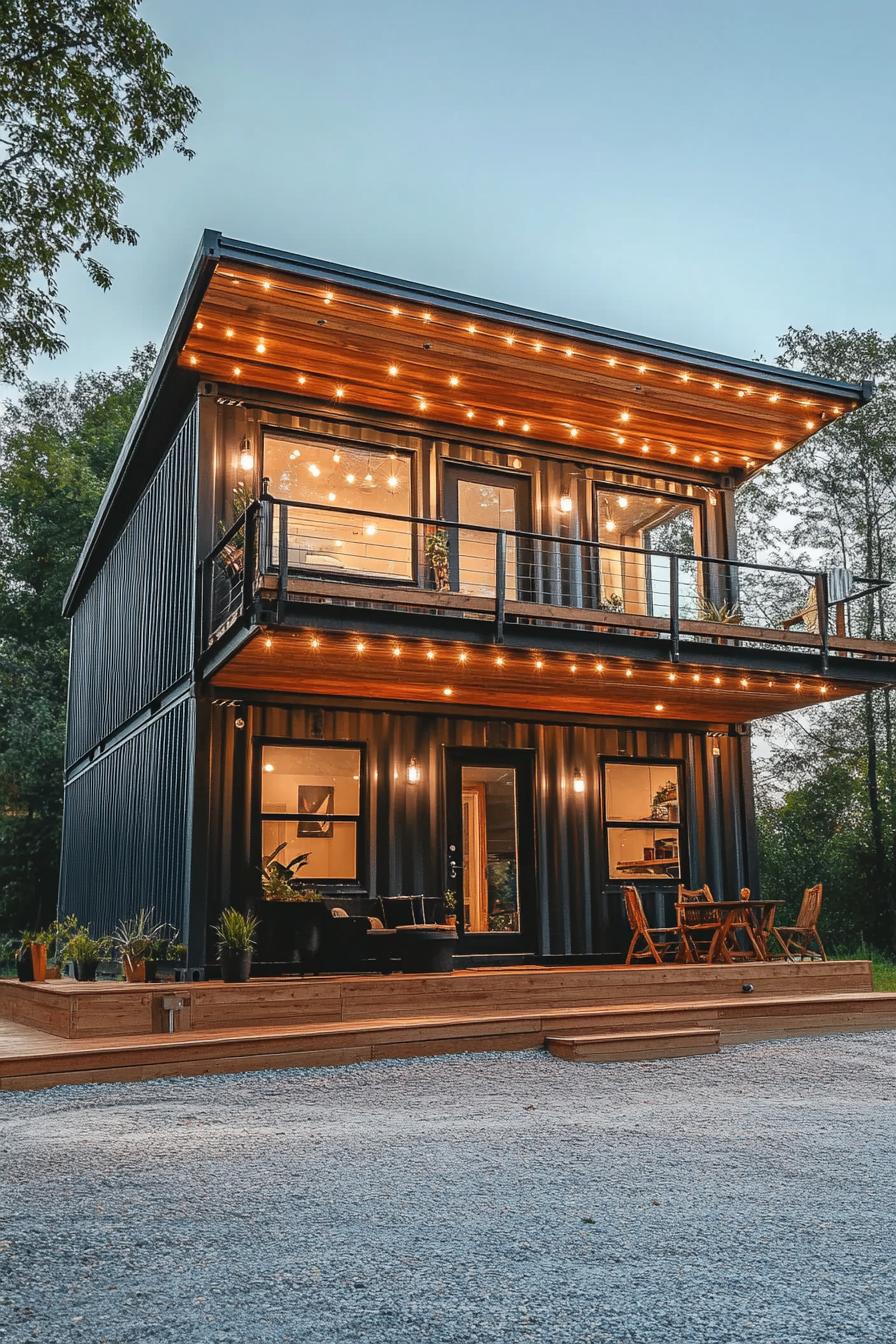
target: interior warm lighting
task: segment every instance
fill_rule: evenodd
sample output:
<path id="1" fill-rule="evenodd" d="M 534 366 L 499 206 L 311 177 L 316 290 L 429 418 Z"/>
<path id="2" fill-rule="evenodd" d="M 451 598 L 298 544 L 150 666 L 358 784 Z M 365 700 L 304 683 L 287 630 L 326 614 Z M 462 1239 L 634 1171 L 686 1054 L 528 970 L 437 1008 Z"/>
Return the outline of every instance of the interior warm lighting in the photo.
<path id="1" fill-rule="evenodd" d="M 722 386 L 722 382 L 715 380 L 712 384 L 714 390 L 721 390 Z"/>
<path id="2" fill-rule="evenodd" d="M 688 372 L 682 372 L 680 376 L 681 380 L 686 383 L 690 381 L 690 376 Z"/>
<path id="3" fill-rule="evenodd" d="M 317 464 L 312 462 L 308 464 L 308 469 L 310 474 L 315 477 L 319 477 L 321 473 L 320 468 Z"/>
<path id="4" fill-rule="evenodd" d="M 559 503 L 559 508 L 562 513 L 571 513 L 573 508 L 573 500 L 569 494 L 564 494 L 560 496 Z"/>
<path id="5" fill-rule="evenodd" d="M 579 432 L 577 428 L 572 425 L 569 429 L 570 437 L 574 438 L 578 437 L 578 432 Z"/>
<path id="6" fill-rule="evenodd" d="M 623 510 L 627 509 L 629 502 L 628 496 L 621 495 L 617 497 L 617 504 L 619 508 Z"/>
<path id="7" fill-rule="evenodd" d="M 499 417 L 497 421 L 498 428 L 503 428 L 505 425 L 505 420 L 503 417 Z"/>
<path id="8" fill-rule="evenodd" d="M 713 684 L 717 686 L 722 685 L 722 678 L 716 675 L 713 679 Z"/>
<path id="9" fill-rule="evenodd" d="M 356 477 L 354 473 L 347 473 L 345 478 L 347 485 L 354 485 L 356 481 Z"/>
<path id="10" fill-rule="evenodd" d="M 574 770 L 573 777 L 573 791 L 580 794 L 585 792 L 585 782 L 581 772 L 578 768 Z"/>
<path id="11" fill-rule="evenodd" d="M 700 683 L 701 677 L 699 673 L 693 673 L 692 676 L 692 681 L 696 684 Z"/>
<path id="12" fill-rule="evenodd" d="M 611 533 L 615 532 L 617 525 L 614 519 L 608 518 L 604 525 L 606 531 Z"/>
<path id="13" fill-rule="evenodd" d="M 513 334 L 507 334 L 505 337 L 505 341 L 508 346 L 512 346 L 514 343 L 515 338 L 514 338 Z"/>
<path id="14" fill-rule="evenodd" d="M 650 450 L 648 443 L 642 443 L 641 450 L 642 454 L 648 454 Z"/>
<path id="15" fill-rule="evenodd" d="M 674 445 L 669 445 L 669 451 L 670 455 L 675 456 L 677 453 L 677 447 Z"/>
<path id="16" fill-rule="evenodd" d="M 406 771 L 407 782 L 410 784 L 416 784 L 420 782 L 421 772 L 416 756 L 411 756 L 408 761 Z"/>
<path id="17" fill-rule="evenodd" d="M 625 444 L 626 441 L 624 436 L 620 435 L 617 438 L 617 442 L 620 446 Z"/>
<path id="18" fill-rule="evenodd" d="M 427 410 L 428 404 L 424 399 L 420 399 L 418 403 L 419 410 L 422 412 Z"/>
<path id="19" fill-rule="evenodd" d="M 780 400 L 780 394 L 773 392 L 768 398 L 770 402 L 775 403 Z"/>
<path id="20" fill-rule="evenodd" d="M 604 666 L 603 662 L 598 661 L 595 665 L 595 672 L 600 673 L 604 672 Z"/>
<path id="21" fill-rule="evenodd" d="M 262 288 L 266 290 L 270 290 L 271 286 L 271 282 L 268 280 L 263 280 L 262 283 Z"/>
<path id="22" fill-rule="evenodd" d="M 467 325 L 467 330 L 470 335 L 475 335 L 477 329 L 475 325 L 471 323 Z"/>
<path id="23" fill-rule="evenodd" d="M 648 371 L 648 367 L 644 364 L 640 364 L 638 367 L 638 373 L 642 375 L 646 374 Z"/>
<path id="24" fill-rule="evenodd" d="M 812 420 L 806 420 L 806 429 L 812 431 L 815 427 L 815 422 Z"/>
<path id="25" fill-rule="evenodd" d="M 331 304 L 334 298 L 334 293 L 331 291 L 327 291 L 324 296 L 324 303 L 328 305 Z"/>
<path id="26" fill-rule="evenodd" d="M 794 683 L 794 690 L 799 691 L 802 689 L 802 682 L 798 681 Z"/>
<path id="27" fill-rule="evenodd" d="M 264 771 L 267 773 L 273 773 L 275 766 L 270 762 L 266 762 L 264 766 Z"/>
<path id="28" fill-rule="evenodd" d="M 608 358 L 607 362 L 610 367 L 615 367 L 617 363 L 617 359 L 612 356 Z"/>
<path id="29" fill-rule="evenodd" d="M 533 348 L 536 353 L 541 353 L 543 349 L 543 342 L 539 340 L 536 340 L 533 345 Z"/>
<path id="30" fill-rule="evenodd" d="M 387 487 L 393 490 L 397 488 L 399 484 L 398 478 L 394 475 L 390 475 L 387 479 Z"/>
<path id="31" fill-rule="evenodd" d="M 569 665 L 569 670 L 571 674 L 576 674 L 578 670 L 577 663 L 574 662 Z"/>
<path id="32" fill-rule="evenodd" d="M 745 688 L 745 689 L 749 687 L 749 680 L 745 677 L 740 679 L 740 683 L 741 687 Z"/>
<path id="33" fill-rule="evenodd" d="M 822 685 L 819 689 L 819 693 L 823 696 L 827 695 L 829 689 L 826 685 Z"/>
<path id="34" fill-rule="evenodd" d="M 774 440 L 773 447 L 776 452 L 780 452 L 783 448 L 783 442 L 780 440 Z"/>
<path id="35" fill-rule="evenodd" d="M 196 330 L 204 330 L 204 323 L 200 320 L 195 323 Z"/>
<path id="36" fill-rule="evenodd" d="M 566 357 L 571 358 L 573 357 L 575 352 L 572 347 L 566 347 L 564 352 Z"/>

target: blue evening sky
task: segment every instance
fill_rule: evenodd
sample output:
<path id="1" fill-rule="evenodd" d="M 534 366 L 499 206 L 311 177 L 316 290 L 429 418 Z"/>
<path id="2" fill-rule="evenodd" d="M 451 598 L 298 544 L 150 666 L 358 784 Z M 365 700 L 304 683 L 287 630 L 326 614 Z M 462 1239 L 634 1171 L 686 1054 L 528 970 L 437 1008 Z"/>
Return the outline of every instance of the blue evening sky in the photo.
<path id="1" fill-rule="evenodd" d="M 197 155 L 191 163 L 169 152 L 126 183 L 124 216 L 142 235 L 138 248 L 104 251 L 116 275 L 113 290 L 104 295 L 71 269 L 65 272 L 62 297 L 70 308 L 68 356 L 33 366 L 34 376 L 67 375 L 124 361 L 135 344 L 161 338 L 203 227 L 281 248 L 733 354 L 770 358 L 785 327 L 896 327 L 896 77 L 896 4 L 891 0 L 714 0 L 549 0 L 146 0 L 143 13 L 174 51 L 172 69 L 200 96 L 203 108 L 189 139 Z"/>

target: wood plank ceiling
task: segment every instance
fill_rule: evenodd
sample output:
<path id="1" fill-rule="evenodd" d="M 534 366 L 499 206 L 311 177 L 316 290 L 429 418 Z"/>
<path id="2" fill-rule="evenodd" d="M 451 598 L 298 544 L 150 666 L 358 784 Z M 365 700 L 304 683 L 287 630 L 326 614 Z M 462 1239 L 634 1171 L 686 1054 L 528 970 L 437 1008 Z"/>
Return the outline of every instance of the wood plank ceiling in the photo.
<path id="1" fill-rule="evenodd" d="M 648 358 L 592 340 L 572 339 L 530 325 L 473 318 L 447 306 L 427 305 L 349 287 L 325 288 L 319 283 L 272 270 L 219 262 L 178 360 L 181 365 L 222 383 L 303 395 L 339 406 L 370 407 L 400 414 L 428 426 L 451 425 L 570 447 L 583 456 L 609 453 L 646 462 L 696 466 L 707 472 L 750 474 L 857 405 L 820 390 L 806 392 L 775 380 L 773 368 L 748 380 L 735 378 L 723 360 L 715 370 L 707 361 Z"/>
<path id="2" fill-rule="evenodd" d="M 678 721 L 720 724 L 743 722 L 853 695 L 863 688 L 818 677 L 797 678 L 770 674 L 661 663 L 632 662 L 628 659 L 494 649 L 346 632 L 260 630 L 210 680 L 218 688 L 279 692 L 482 708 L 646 719 L 664 723 Z"/>

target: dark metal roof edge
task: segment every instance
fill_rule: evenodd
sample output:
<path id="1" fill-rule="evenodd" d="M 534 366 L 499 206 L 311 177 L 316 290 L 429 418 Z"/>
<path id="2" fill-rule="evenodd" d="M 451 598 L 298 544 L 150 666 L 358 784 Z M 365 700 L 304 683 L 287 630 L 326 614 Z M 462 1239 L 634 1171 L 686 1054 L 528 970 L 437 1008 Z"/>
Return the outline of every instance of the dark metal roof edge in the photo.
<path id="1" fill-rule="evenodd" d="M 170 369 L 176 363 L 177 353 L 184 340 L 211 274 L 218 254 L 219 232 L 206 229 L 190 267 L 152 371 L 78 559 L 63 601 L 63 616 L 70 616 L 78 598 L 84 577 L 91 564 L 106 518 L 121 488 L 136 453 L 144 427 L 155 406 Z"/>
<path id="2" fill-rule="evenodd" d="M 509 319 L 539 329 L 584 339 L 670 360 L 678 359 L 694 366 L 731 369 L 771 381 L 790 383 L 866 403 L 873 394 L 873 384 L 845 382 L 761 362 L 748 360 L 655 339 L 427 285 L 221 236 L 219 240 L 219 257 L 261 267 L 266 266 L 326 282 L 346 284 L 378 293 L 403 296 L 411 301 L 449 306 L 466 314 L 494 320 Z"/>

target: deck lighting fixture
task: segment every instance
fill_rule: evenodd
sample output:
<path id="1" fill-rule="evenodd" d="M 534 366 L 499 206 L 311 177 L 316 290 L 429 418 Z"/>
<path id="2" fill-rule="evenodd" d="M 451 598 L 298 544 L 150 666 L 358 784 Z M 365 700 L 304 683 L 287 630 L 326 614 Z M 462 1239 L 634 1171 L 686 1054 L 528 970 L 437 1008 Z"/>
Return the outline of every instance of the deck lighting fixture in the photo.
<path id="1" fill-rule="evenodd" d="M 773 447 L 776 452 L 780 452 L 783 448 L 783 442 L 780 440 L 774 440 Z"/>
<path id="2" fill-rule="evenodd" d="M 826 685 L 822 685 L 819 689 L 819 693 L 823 696 L 827 695 L 829 689 Z"/>
<path id="3" fill-rule="evenodd" d="M 564 353 L 567 358 L 572 358 L 575 352 L 572 347 L 566 347 Z"/>
<path id="4" fill-rule="evenodd" d="M 643 375 L 648 372 L 648 367 L 644 364 L 638 365 L 638 370 L 639 374 Z"/>
<path id="5" fill-rule="evenodd" d="M 559 506 L 561 513 L 570 514 L 573 509 L 573 502 L 572 497 L 568 494 L 561 494 L 559 501 Z"/>
<path id="6" fill-rule="evenodd" d="M 768 400 L 773 403 L 779 402 L 780 398 L 780 393 L 774 392 L 770 394 Z"/>
<path id="7" fill-rule="evenodd" d="M 681 373 L 680 377 L 682 382 L 688 383 L 690 379 L 689 373 L 685 371 Z"/>
<path id="8" fill-rule="evenodd" d="M 641 450 L 642 454 L 648 454 L 650 450 L 648 443 L 642 443 Z"/>
<path id="9" fill-rule="evenodd" d="M 419 410 L 424 413 L 427 409 L 427 403 L 424 399 L 420 399 L 418 403 Z"/>
<path id="10" fill-rule="evenodd" d="M 715 676 L 713 680 L 714 685 L 718 686 L 721 685 L 721 677 Z"/>
<path id="11" fill-rule="evenodd" d="M 332 462 L 335 466 L 341 461 L 341 455 L 338 450 L 335 450 L 332 455 Z"/>
<path id="12" fill-rule="evenodd" d="M 512 346 L 514 343 L 515 338 L 514 338 L 513 334 L 507 334 L 505 337 L 505 341 L 508 346 Z"/>
<path id="13" fill-rule="evenodd" d="M 617 435 L 617 442 L 620 446 L 625 444 L 626 441 L 624 435 Z"/>
<path id="14" fill-rule="evenodd" d="M 408 760 L 406 770 L 406 774 L 407 782 L 413 785 L 419 783 L 421 778 L 421 771 L 416 757 L 412 755 Z"/>
<path id="15" fill-rule="evenodd" d="M 615 532 L 617 526 L 615 520 L 611 518 L 608 518 L 605 523 L 605 530 L 610 533 Z"/>
<path id="16" fill-rule="evenodd" d="M 601 674 L 604 670 L 604 666 L 603 662 L 598 661 L 595 665 L 594 671 Z"/>
<path id="17" fill-rule="evenodd" d="M 390 475 L 387 479 L 387 485 L 389 489 L 393 490 L 397 488 L 399 483 L 398 478 L 394 475 Z"/>
<path id="18" fill-rule="evenodd" d="M 578 669 L 577 664 L 574 662 L 570 664 L 569 669 L 571 674 L 576 674 Z"/>
<path id="19" fill-rule="evenodd" d="M 336 494 L 333 490 L 328 493 L 328 502 L 335 503 L 337 498 Z"/>
<path id="20" fill-rule="evenodd" d="M 749 680 L 745 677 L 740 679 L 740 683 L 741 687 L 745 688 L 745 689 L 749 687 Z"/>
<path id="21" fill-rule="evenodd" d="M 617 363 L 617 359 L 612 356 L 608 358 L 607 362 L 610 367 L 614 367 Z"/>
<path id="22" fill-rule="evenodd" d="M 569 431 L 570 437 L 574 438 L 578 437 L 578 430 L 575 426 L 570 426 Z"/>
<path id="23" fill-rule="evenodd" d="M 465 664 L 468 660 L 468 654 L 465 650 L 458 654 L 458 660 L 461 664 Z"/>
<path id="24" fill-rule="evenodd" d="M 204 324 L 201 320 L 197 320 L 195 324 L 196 330 L 204 330 Z"/>
<path id="25" fill-rule="evenodd" d="M 577 767 L 573 773 L 573 779 L 572 786 L 575 793 L 581 794 L 585 792 L 585 782 L 581 772 Z"/>
<path id="26" fill-rule="evenodd" d="M 798 681 L 794 683 L 794 690 L 799 691 L 802 689 L 802 682 Z"/>
<path id="27" fill-rule="evenodd" d="M 324 296 L 324 303 L 328 305 L 331 304 L 334 298 L 334 295 L 332 291 L 327 291 Z"/>
<path id="28" fill-rule="evenodd" d="M 623 423 L 627 423 L 631 417 L 630 412 L 626 411 L 622 411 L 620 415 L 620 419 Z"/>
<path id="29" fill-rule="evenodd" d="M 543 349 L 543 342 L 539 340 L 536 340 L 533 345 L 534 353 L 541 353 Z"/>
<path id="30" fill-rule="evenodd" d="M 466 328 L 467 332 L 471 335 L 475 335 L 477 330 L 475 324 L 470 323 Z"/>
<path id="31" fill-rule="evenodd" d="M 722 383 L 716 380 L 712 382 L 713 389 L 718 391 L 722 389 Z"/>
<path id="32" fill-rule="evenodd" d="M 692 681 L 696 684 L 700 684 L 701 677 L 699 673 L 693 673 L 692 676 Z"/>
<path id="33" fill-rule="evenodd" d="M 815 427 L 815 422 L 812 420 L 808 420 L 806 423 L 806 429 L 812 431 Z"/>
<path id="34" fill-rule="evenodd" d="M 667 675 L 669 681 L 674 683 L 677 679 L 677 675 L 674 671 L 670 671 Z"/>
<path id="35" fill-rule="evenodd" d="M 620 509 L 624 510 L 628 507 L 629 501 L 628 497 L 624 495 L 617 496 L 617 504 Z"/>

